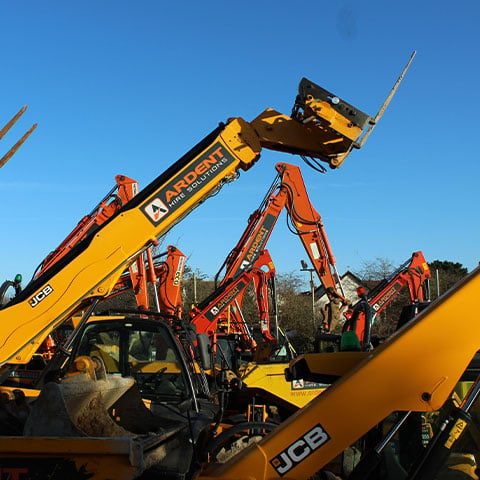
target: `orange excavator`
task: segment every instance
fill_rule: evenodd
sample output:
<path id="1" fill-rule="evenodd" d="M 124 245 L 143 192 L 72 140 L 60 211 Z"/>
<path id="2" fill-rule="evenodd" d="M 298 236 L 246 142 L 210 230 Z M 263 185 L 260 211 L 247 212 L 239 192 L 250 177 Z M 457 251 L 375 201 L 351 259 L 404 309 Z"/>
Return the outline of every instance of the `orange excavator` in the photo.
<path id="1" fill-rule="evenodd" d="M 181 317 L 182 311 L 181 286 L 186 257 L 177 247 L 169 245 L 166 252 L 153 256 L 150 248 L 145 252 L 146 258 L 140 258 L 121 276 L 108 298 L 111 298 L 125 291 L 132 289 L 135 295 L 138 308 L 147 311 L 150 309 L 150 300 L 147 287 L 148 283 L 154 286 L 153 290 L 155 306 L 156 311 L 171 316 Z M 138 272 L 138 264 L 142 267 L 142 272 Z M 161 261 L 158 260 L 163 257 L 167 257 Z"/>
<path id="2" fill-rule="evenodd" d="M 341 281 L 336 268 L 336 261 L 331 249 L 325 229 L 320 215 L 311 204 L 300 170 L 297 166 L 284 163 L 280 163 L 275 166 L 278 174 L 258 209 L 249 218 L 247 226 L 238 243 L 227 257 L 220 271 L 225 267 L 226 273 L 220 285 L 227 283 L 252 266 L 264 248 L 282 211 L 286 210 L 290 230 L 299 237 L 324 288 L 330 301 L 340 302 L 344 307 L 350 303 L 345 297 Z"/>
<path id="3" fill-rule="evenodd" d="M 246 228 L 234 249 L 230 252 L 215 278 L 217 282 L 221 271 L 225 268 L 226 272 L 217 289 L 198 306 L 190 312 L 191 321 L 197 326 L 197 332 L 207 333 L 212 338 L 222 324 L 221 333 L 239 333 L 240 340 L 252 350 L 256 348 L 256 343 L 242 315 L 241 305 L 248 285 L 253 281 L 255 289 L 260 318 L 261 333 L 265 340 L 275 346 L 277 342 L 277 335 L 272 335 L 269 317 L 267 284 L 275 275 L 273 263 L 265 247 L 281 213 L 285 209 L 293 232 L 298 235 L 330 299 L 344 307 L 349 304 L 344 295 L 333 254 L 320 216 L 311 203 L 299 167 L 282 163 L 275 165 L 278 174 L 260 206 L 250 217 Z M 337 308 L 336 312 L 341 313 L 342 308 Z"/>
<path id="4" fill-rule="evenodd" d="M 270 412 L 278 412 L 279 418 L 285 418 L 324 390 L 324 386 L 313 382 L 284 382 L 283 371 L 295 354 L 288 341 L 284 341 L 286 349 L 279 348 L 278 324 L 271 325 L 268 298 L 267 277 L 273 278 L 275 274 L 272 261 L 265 247 L 281 213 L 285 208 L 292 232 L 298 235 L 333 305 L 330 310 L 340 316 L 343 309 L 350 304 L 345 298 L 337 270 L 336 264 L 321 217 L 311 203 L 299 167 L 284 163 L 276 164 L 278 174 L 258 209 L 250 216 L 247 226 L 234 249 L 230 252 L 216 277 L 217 281 L 222 269 L 227 270 L 216 291 L 191 313 L 192 322 L 197 325 L 197 332 L 207 333 L 213 342 L 215 349 L 219 345 L 227 367 L 237 373 L 244 388 L 232 395 L 235 404 L 232 410 L 256 412 L 253 416 L 247 414 L 247 418 L 266 418 Z M 248 285 L 253 280 L 255 285 L 263 341 L 261 345 L 257 345 L 242 315 L 242 300 Z M 227 332 L 237 334 L 236 338 L 228 337 Z"/>
<path id="5" fill-rule="evenodd" d="M 273 281 L 276 274 L 273 262 L 267 250 L 262 250 L 251 267 L 241 272 L 241 274 L 227 282 L 223 282 L 216 290 L 199 304 L 191 309 L 189 313 L 191 321 L 196 327 L 197 333 L 206 333 L 211 339 L 212 343 L 215 347 L 221 339 L 229 335 L 237 336 L 238 346 L 251 352 L 257 348 L 257 343 L 252 334 L 244 317 L 242 307 L 245 294 L 249 285 L 253 283 L 259 317 L 261 332 L 266 341 L 276 344 L 276 339 L 271 331 L 270 324 L 268 294 L 269 283 Z M 234 365 L 229 366 L 234 369 Z"/>
<path id="6" fill-rule="evenodd" d="M 397 328 L 413 317 L 420 309 L 424 307 L 429 298 L 428 285 L 428 280 L 431 276 L 429 267 L 421 251 L 415 251 L 411 257 L 387 278 L 380 283 L 366 295 L 365 290 L 358 291 L 361 300 L 345 313 L 346 320 L 343 328 L 343 332 L 355 332 L 359 342 L 359 348 L 363 350 L 369 347 L 371 340 L 371 327 L 379 313 L 384 310 L 391 301 L 407 286 L 411 306 L 403 311 Z"/>

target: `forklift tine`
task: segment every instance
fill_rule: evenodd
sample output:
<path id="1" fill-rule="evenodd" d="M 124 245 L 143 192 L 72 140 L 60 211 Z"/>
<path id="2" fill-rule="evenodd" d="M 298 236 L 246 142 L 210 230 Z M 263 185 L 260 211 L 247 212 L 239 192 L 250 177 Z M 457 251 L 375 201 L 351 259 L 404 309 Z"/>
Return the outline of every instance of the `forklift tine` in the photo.
<path id="1" fill-rule="evenodd" d="M 358 148 L 362 147 L 368 137 L 372 132 L 378 122 L 385 111 L 397 90 L 404 77 L 414 58 L 417 52 L 413 51 L 409 60 L 405 67 L 392 88 L 389 94 L 376 115 L 372 120 L 370 125 L 368 129 L 360 140 L 358 144 Z"/>
<path id="2" fill-rule="evenodd" d="M 3 137 L 10 129 L 27 109 L 27 107 L 25 104 L 19 111 L 0 131 L 0 141 Z"/>
<path id="3" fill-rule="evenodd" d="M 4 166 L 7 161 L 11 158 L 30 135 L 36 128 L 38 124 L 36 122 L 21 138 L 0 160 L 0 168 Z M 11 127 L 9 126 L 7 125 L 2 131 Z M 22 114 L 19 111 L 20 115 Z"/>

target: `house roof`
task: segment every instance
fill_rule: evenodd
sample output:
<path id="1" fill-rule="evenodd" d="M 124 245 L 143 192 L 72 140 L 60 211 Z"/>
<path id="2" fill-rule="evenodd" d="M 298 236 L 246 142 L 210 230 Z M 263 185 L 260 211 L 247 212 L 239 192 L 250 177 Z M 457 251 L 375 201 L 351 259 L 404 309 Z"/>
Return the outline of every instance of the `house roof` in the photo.
<path id="1" fill-rule="evenodd" d="M 350 271 L 348 269 L 345 273 L 340 276 L 340 278 L 342 282 L 346 280 L 346 279 L 350 279 L 352 282 L 358 286 L 366 286 L 364 282 L 357 276 Z M 315 295 L 317 298 L 321 297 L 325 294 L 325 290 L 323 286 L 324 285 L 321 285 L 315 289 Z M 308 295 L 312 293 L 309 291 L 304 293 Z"/>

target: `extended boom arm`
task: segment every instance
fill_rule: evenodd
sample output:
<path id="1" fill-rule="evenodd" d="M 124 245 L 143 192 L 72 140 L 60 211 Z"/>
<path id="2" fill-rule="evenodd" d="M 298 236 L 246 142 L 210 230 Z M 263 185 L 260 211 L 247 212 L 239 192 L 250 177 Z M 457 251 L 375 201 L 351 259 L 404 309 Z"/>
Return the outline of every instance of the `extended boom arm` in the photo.
<path id="1" fill-rule="evenodd" d="M 236 178 L 240 169 L 247 170 L 258 160 L 262 147 L 279 149 L 320 159 L 335 167 L 335 159 L 348 154 L 349 149 L 340 148 L 332 153 L 331 142 L 333 135 L 341 139 L 345 137 L 341 132 L 345 117 L 341 115 L 330 119 L 326 125 L 321 112 L 317 112 L 318 121 L 305 122 L 299 109 L 292 119 L 268 109 L 265 113 L 250 123 L 240 118 L 231 119 L 226 125 L 221 125 L 100 226 L 96 226 L 58 262 L 28 285 L 9 306 L 0 311 L 0 365 L 7 363 L 27 363 L 50 331 L 68 318 L 73 312 L 85 307 L 95 298 L 107 296 L 127 266 L 154 242 L 211 195 L 220 189 L 223 184 Z"/>

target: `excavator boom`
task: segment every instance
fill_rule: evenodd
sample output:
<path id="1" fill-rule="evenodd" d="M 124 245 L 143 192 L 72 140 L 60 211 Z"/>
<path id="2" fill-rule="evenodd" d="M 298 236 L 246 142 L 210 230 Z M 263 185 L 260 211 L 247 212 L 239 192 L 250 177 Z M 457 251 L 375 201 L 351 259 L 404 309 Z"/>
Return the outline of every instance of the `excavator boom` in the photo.
<path id="1" fill-rule="evenodd" d="M 228 256 L 224 264 L 226 271 L 222 284 L 239 275 L 254 263 L 265 246 L 272 232 L 281 213 L 285 209 L 293 231 L 297 234 L 302 243 L 320 281 L 325 289 L 330 300 L 338 301 L 345 306 L 349 303 L 344 297 L 344 293 L 336 267 L 336 261 L 331 249 L 325 229 L 320 215 L 313 206 L 309 198 L 300 170 L 297 166 L 280 163 L 275 166 L 279 176 L 278 184 L 274 183 L 261 205 L 250 217 L 246 228 L 237 244 Z"/>
<path id="2" fill-rule="evenodd" d="M 373 324 L 377 315 L 384 310 L 403 289 L 407 285 L 411 304 L 418 304 L 428 299 L 427 290 L 428 292 L 428 279 L 431 278 L 431 272 L 422 252 L 418 251 L 412 254 L 411 258 L 403 264 L 387 278 L 376 286 L 368 295 L 367 299 L 372 308 L 373 312 L 372 318 L 370 322 Z M 371 325 L 367 325 L 365 316 L 362 312 L 352 326 L 348 323 L 353 315 L 354 306 L 344 313 L 347 322 L 348 330 L 354 330 L 359 340 L 361 348 L 368 347 L 370 342 L 369 334 Z"/>
<path id="3" fill-rule="evenodd" d="M 197 333 L 205 333 L 211 337 L 220 329 L 225 333 L 235 333 L 241 336 L 243 344 L 253 349 L 257 346 L 247 326 L 241 310 L 244 296 L 249 285 L 253 283 L 255 291 L 262 333 L 273 342 L 275 338 L 271 337 L 268 313 L 268 306 L 267 285 L 268 279 L 275 276 L 275 267 L 267 249 L 260 253 L 253 266 L 235 278 L 223 283 L 210 295 L 197 306 L 190 311 L 191 322 L 195 325 Z"/>
<path id="4" fill-rule="evenodd" d="M 49 253 L 46 258 L 42 261 L 34 276 L 37 277 L 46 272 L 52 265 L 58 261 L 65 255 L 79 242 L 85 237 L 89 230 L 95 225 L 99 226 L 103 223 L 138 193 L 139 189 L 138 182 L 122 175 L 116 175 L 115 179 L 116 184 L 89 214 L 85 215 L 71 232 L 56 249 Z"/>
<path id="5" fill-rule="evenodd" d="M 409 296 L 411 303 L 418 302 L 422 302 L 426 299 L 424 289 L 426 282 L 431 276 L 431 272 L 422 252 L 418 251 L 413 253 L 410 259 L 397 269 L 385 283 L 380 284 L 379 288 L 369 294 L 369 301 L 376 314 L 382 311 L 401 290 L 406 286 L 408 287 Z"/>
<path id="6" fill-rule="evenodd" d="M 163 262 L 157 262 L 157 255 L 154 259 L 149 248 L 145 254 L 141 254 L 148 258 L 140 256 L 120 278 L 115 285 L 108 298 L 111 298 L 127 290 L 132 290 L 135 296 L 137 305 L 140 308 L 148 312 L 150 304 L 149 293 L 147 287 L 147 282 L 153 286 L 153 293 L 157 312 L 161 312 L 169 315 L 175 315 L 181 317 L 182 306 L 181 293 L 181 283 L 185 262 L 185 255 L 176 247 L 170 245 L 167 247 L 166 258 Z"/>
<path id="7" fill-rule="evenodd" d="M 193 321 L 197 326 L 198 331 L 212 333 L 217 329 L 219 319 L 227 307 L 230 308 L 233 301 L 243 295 L 250 281 L 256 280 L 257 300 L 265 297 L 259 289 L 262 273 L 253 275 L 261 266 L 270 264 L 272 259 L 262 260 L 266 245 L 281 213 L 285 209 L 294 230 L 299 237 L 329 298 L 337 300 L 345 306 L 348 302 L 344 297 L 336 267 L 336 262 L 320 215 L 314 208 L 309 198 L 300 170 L 297 166 L 279 162 L 275 167 L 278 173 L 278 183 L 274 182 L 261 205 L 250 217 L 246 228 L 237 244 L 228 256 L 222 267 L 227 268 L 218 290 L 205 300 L 199 308 L 191 313 Z M 262 334 L 275 343 L 270 331 L 268 315 L 261 301 L 257 301 L 260 311 Z M 242 325 L 244 320 L 240 317 L 235 324 Z M 238 310 L 235 305 L 228 313 Z"/>

